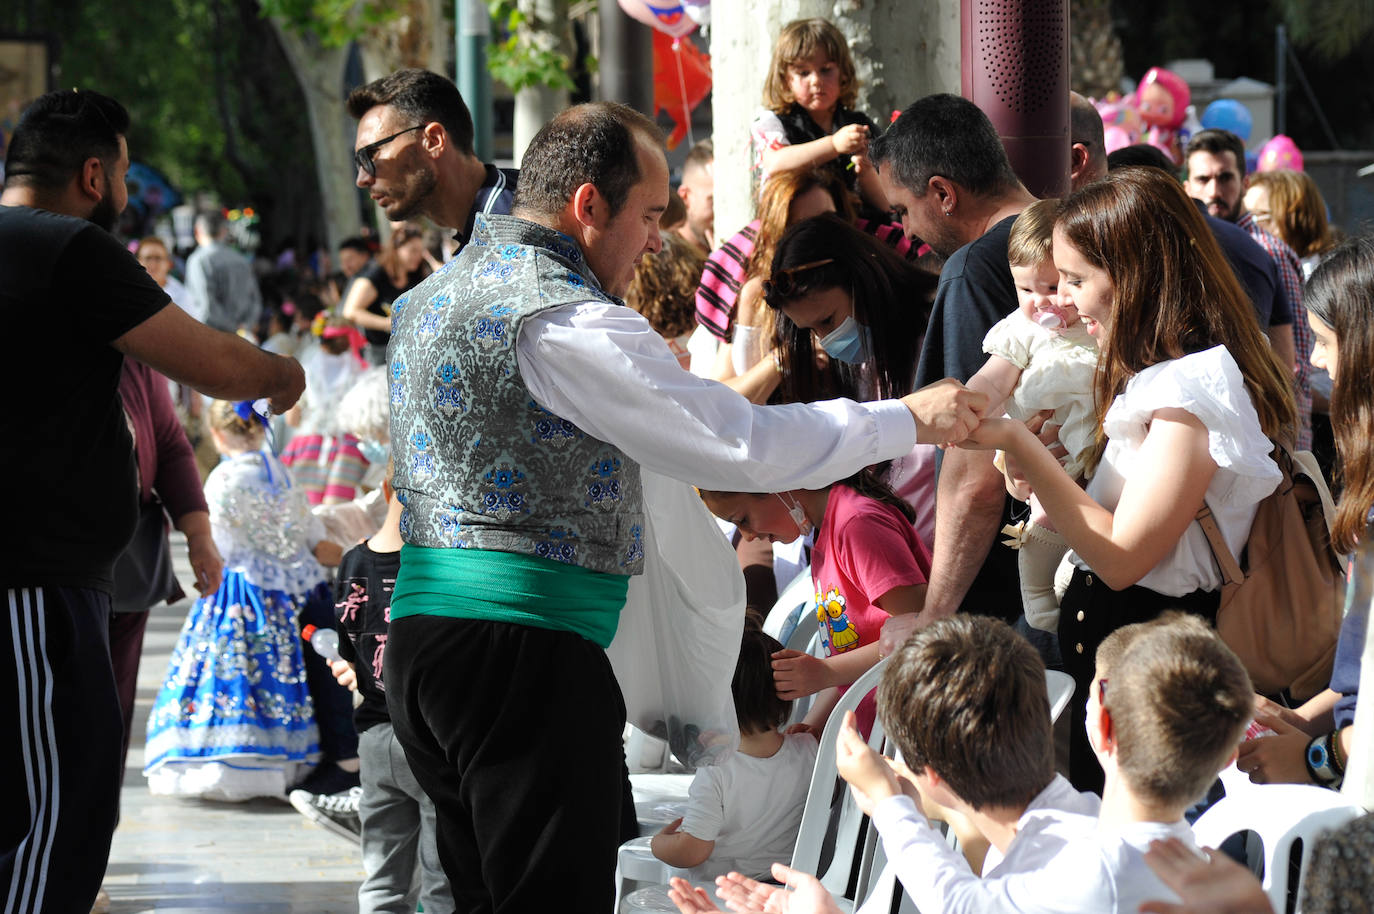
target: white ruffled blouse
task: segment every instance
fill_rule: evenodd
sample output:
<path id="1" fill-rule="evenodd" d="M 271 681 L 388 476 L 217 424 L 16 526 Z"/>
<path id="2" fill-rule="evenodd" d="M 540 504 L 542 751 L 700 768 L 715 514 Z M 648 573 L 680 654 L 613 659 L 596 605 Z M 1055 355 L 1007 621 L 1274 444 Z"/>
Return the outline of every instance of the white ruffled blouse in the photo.
<path id="1" fill-rule="evenodd" d="M 1274 490 L 1283 476 L 1270 456 L 1273 445 L 1265 435 L 1236 362 L 1223 345 L 1151 366 L 1133 377 L 1109 409 L 1103 424 L 1108 442 L 1098 468 L 1086 490 L 1096 502 L 1114 511 L 1126 484 L 1136 470 L 1139 451 L 1155 410 L 1181 408 L 1196 417 L 1207 428 L 1209 454 L 1219 467 L 1204 496 L 1231 551 L 1238 556 L 1248 537 L 1259 502 Z M 1167 556 L 1137 583 L 1166 596 L 1182 596 L 1197 590 L 1219 591 L 1223 580 L 1201 528 L 1195 521 Z M 1091 570 L 1075 553 L 1071 559 L 1080 569 Z"/>

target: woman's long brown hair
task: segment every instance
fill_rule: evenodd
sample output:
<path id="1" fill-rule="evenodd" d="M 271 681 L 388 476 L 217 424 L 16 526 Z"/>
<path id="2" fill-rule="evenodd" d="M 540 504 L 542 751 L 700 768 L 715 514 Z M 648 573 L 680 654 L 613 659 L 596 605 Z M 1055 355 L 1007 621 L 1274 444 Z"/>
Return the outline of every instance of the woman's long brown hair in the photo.
<path id="1" fill-rule="evenodd" d="M 1336 336 L 1338 365 L 1333 380 L 1330 417 L 1339 456 L 1343 486 L 1332 532 L 1333 545 L 1342 553 L 1352 551 L 1365 532 L 1367 515 L 1374 504 L 1374 376 L 1369 369 L 1374 363 L 1374 238 L 1360 237 L 1341 243 L 1312 275 L 1304 292 L 1304 305 L 1311 314 L 1330 327 Z"/>
<path id="2" fill-rule="evenodd" d="M 1099 421 L 1097 458 L 1106 444 L 1100 421 L 1132 376 L 1155 364 L 1223 345 L 1238 364 L 1264 433 L 1273 440 L 1293 443 L 1296 413 L 1290 378 L 1260 329 L 1254 309 L 1198 209 L 1175 179 L 1156 168 L 1123 168 L 1067 197 L 1059 207 L 1055 227 L 1094 267 L 1107 271 L 1115 290 L 1107 337 L 1099 342 L 1099 368 L 1094 386 Z"/>

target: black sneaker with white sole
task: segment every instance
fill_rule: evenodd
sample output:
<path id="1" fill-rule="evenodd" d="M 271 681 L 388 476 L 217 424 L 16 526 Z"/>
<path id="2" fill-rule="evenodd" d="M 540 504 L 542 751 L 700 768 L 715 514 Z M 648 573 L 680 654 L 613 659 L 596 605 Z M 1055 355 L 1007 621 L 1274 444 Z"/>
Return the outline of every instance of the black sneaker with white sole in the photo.
<path id="1" fill-rule="evenodd" d="M 355 787 L 345 792 L 329 795 L 316 794 L 300 789 L 292 790 L 289 795 L 289 801 L 294 808 L 308 819 L 323 828 L 353 843 L 359 843 L 361 830 L 359 803 L 362 791 L 360 787 Z"/>

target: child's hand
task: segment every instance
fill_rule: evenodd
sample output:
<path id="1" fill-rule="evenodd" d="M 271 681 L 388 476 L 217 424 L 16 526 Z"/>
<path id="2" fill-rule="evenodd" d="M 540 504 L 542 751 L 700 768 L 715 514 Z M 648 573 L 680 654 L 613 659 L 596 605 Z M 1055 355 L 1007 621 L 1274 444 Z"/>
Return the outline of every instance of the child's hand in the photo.
<path id="1" fill-rule="evenodd" d="M 658 834 L 663 835 L 672 835 L 678 832 L 684 820 L 684 817 L 678 817 L 663 827 Z"/>
<path id="2" fill-rule="evenodd" d="M 800 651 L 787 649 L 772 653 L 772 663 L 775 684 L 779 697 L 785 700 L 792 700 L 811 695 L 837 684 L 832 680 L 830 668 L 823 660 Z"/>
<path id="3" fill-rule="evenodd" d="M 1144 859 L 1159 878 L 1180 897 L 1182 904 L 1151 900 L 1140 906 L 1140 911 L 1160 914 L 1272 914 L 1272 907 L 1258 879 L 1247 869 L 1216 850 L 1206 849 L 1207 859 L 1202 858 L 1175 837 L 1164 841 L 1152 841 Z"/>
<path id="4" fill-rule="evenodd" d="M 864 813 L 871 816 L 875 805 L 884 799 L 901 794 L 902 790 L 896 775 L 883 757 L 868 746 L 856 729 L 854 712 L 847 712 L 836 743 L 836 762 L 838 772 L 850 786 L 856 802 Z"/>
<path id="5" fill-rule="evenodd" d="M 681 914 L 708 914 L 708 912 L 720 912 L 721 909 L 714 904 L 704 890 L 693 886 L 687 880 L 677 877 L 671 877 L 670 882 L 669 899 L 675 904 Z"/>
<path id="6" fill-rule="evenodd" d="M 773 877 L 784 885 L 767 885 L 733 872 L 716 880 L 718 894 L 732 911 L 741 914 L 840 914 L 840 910 L 830 893 L 816 877 L 780 863 L 774 863 L 771 869 Z M 690 908 L 685 910 L 690 914 L 696 913 Z"/>
<path id="7" fill-rule="evenodd" d="M 831 135 L 831 140 L 837 155 L 858 155 L 867 151 L 869 138 L 867 127 L 860 124 L 852 124 L 841 128 Z"/>
<path id="8" fill-rule="evenodd" d="M 803 721 L 791 725 L 784 730 L 785 735 L 804 734 L 808 734 L 819 741 L 821 735 L 815 727 Z"/>
<path id="9" fill-rule="evenodd" d="M 357 684 L 356 671 L 354 665 L 347 661 L 341 659 L 329 663 L 331 673 L 339 684 L 354 692 L 357 692 Z"/>

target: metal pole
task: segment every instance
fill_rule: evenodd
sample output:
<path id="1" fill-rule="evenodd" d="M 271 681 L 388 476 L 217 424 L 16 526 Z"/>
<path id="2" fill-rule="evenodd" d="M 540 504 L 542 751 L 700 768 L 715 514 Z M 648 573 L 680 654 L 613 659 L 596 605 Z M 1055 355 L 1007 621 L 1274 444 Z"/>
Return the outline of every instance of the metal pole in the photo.
<path id="1" fill-rule="evenodd" d="M 1286 120 L 1286 62 L 1287 58 L 1286 47 L 1286 26 L 1280 23 L 1276 28 L 1276 93 L 1275 97 L 1276 111 L 1275 117 L 1276 135 L 1287 135 Z"/>
<path id="2" fill-rule="evenodd" d="M 490 16 L 485 0 L 455 0 L 456 83 L 472 115 L 474 126 L 474 149 L 478 157 L 484 161 L 491 161 L 493 146 L 493 122 L 491 78 L 487 68 L 487 46 L 490 40 L 491 24 Z"/>

